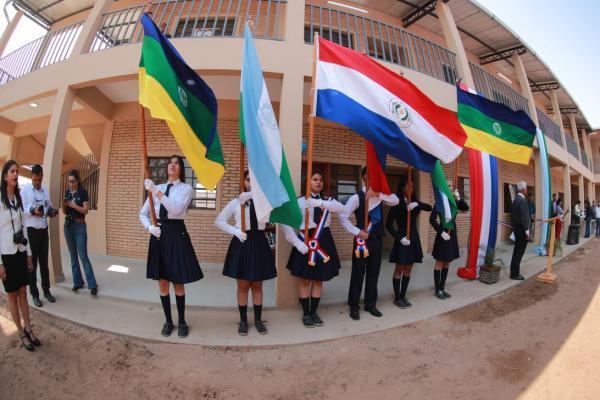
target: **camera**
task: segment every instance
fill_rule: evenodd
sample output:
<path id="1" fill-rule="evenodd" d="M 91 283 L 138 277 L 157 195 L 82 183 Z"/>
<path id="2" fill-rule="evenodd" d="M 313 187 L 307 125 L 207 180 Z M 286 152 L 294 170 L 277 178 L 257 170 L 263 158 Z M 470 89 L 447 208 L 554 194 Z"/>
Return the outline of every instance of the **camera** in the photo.
<path id="1" fill-rule="evenodd" d="M 58 215 L 59 212 L 58 209 L 56 209 L 49 207 L 46 212 L 46 216 L 50 217 L 54 217 Z"/>
<path id="2" fill-rule="evenodd" d="M 23 230 L 22 229 L 13 234 L 13 242 L 16 244 L 20 244 L 24 246 L 25 246 L 28 244 L 28 240 L 25 238 Z"/>

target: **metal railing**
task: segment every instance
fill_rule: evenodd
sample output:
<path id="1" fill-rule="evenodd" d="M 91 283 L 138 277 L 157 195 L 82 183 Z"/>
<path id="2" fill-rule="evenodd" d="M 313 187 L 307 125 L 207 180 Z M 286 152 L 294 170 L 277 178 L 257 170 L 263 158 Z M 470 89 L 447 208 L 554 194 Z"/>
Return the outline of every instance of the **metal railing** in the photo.
<path id="1" fill-rule="evenodd" d="M 56 31 L 52 31 L 41 37 L 32 41 L 17 49 L 0 59 L 0 86 L 13 79 L 23 76 L 33 71 L 64 60 L 70 57 L 73 47 L 81 31 L 83 20 Z"/>
<path id="2" fill-rule="evenodd" d="M 568 152 L 574 157 L 578 159 L 579 159 L 577 147 L 577 145 L 574 139 L 570 135 L 565 133 L 565 138 Z"/>
<path id="3" fill-rule="evenodd" d="M 505 105 L 514 110 L 521 110 L 529 115 L 528 101 L 523 95 L 509 85 L 499 79 L 483 68 L 472 63 L 469 63 L 477 91 L 483 93 L 487 98 Z"/>
<path id="4" fill-rule="evenodd" d="M 593 169 L 594 173 L 599 174 L 600 174 L 600 158 L 595 158 L 593 161 Z"/>
<path id="5" fill-rule="evenodd" d="M 540 128 L 546 136 L 550 138 L 561 147 L 565 147 L 563 145 L 562 136 L 560 131 L 560 127 L 548 116 L 544 113 L 538 109 L 536 109 Z"/>
<path id="6" fill-rule="evenodd" d="M 243 37 L 244 25 L 247 20 L 252 20 L 254 28 L 254 37 L 273 40 L 283 40 L 283 20 L 287 0 L 220 0 L 200 1 L 173 0 L 156 2 L 146 8 L 146 12 L 150 14 L 161 31 L 171 38 Z M 143 39 L 140 19 L 145 5 L 139 5 L 103 14 L 102 22 L 89 51 L 93 52 L 130 43 L 137 43 Z"/>
<path id="7" fill-rule="evenodd" d="M 93 154 L 90 154 L 82 159 L 76 164 L 69 168 L 69 171 L 73 169 L 78 170 L 80 177 L 80 185 L 88 192 L 89 202 L 89 210 L 97 210 L 98 202 L 99 176 L 99 163 Z M 68 171 L 61 176 L 61 181 L 60 192 L 61 196 L 64 194 L 68 186 Z"/>
<path id="8" fill-rule="evenodd" d="M 361 15 L 311 4 L 305 6 L 305 17 L 304 36 L 306 44 L 313 44 L 315 31 L 323 38 L 344 46 L 367 54 L 371 57 L 406 67 L 444 81 L 454 85 L 457 79 L 455 63 L 455 55 L 447 49 L 401 28 Z"/>
<path id="9" fill-rule="evenodd" d="M 589 158 L 587 154 L 588 153 L 582 152 L 581 155 L 581 161 L 583 165 L 589 169 L 591 169 L 591 167 L 589 163 Z"/>

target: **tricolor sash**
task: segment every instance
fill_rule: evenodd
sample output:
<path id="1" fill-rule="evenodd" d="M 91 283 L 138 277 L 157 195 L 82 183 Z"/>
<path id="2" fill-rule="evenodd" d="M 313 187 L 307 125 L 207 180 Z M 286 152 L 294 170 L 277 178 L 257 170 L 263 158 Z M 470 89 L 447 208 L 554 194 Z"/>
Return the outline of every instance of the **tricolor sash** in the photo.
<path id="1" fill-rule="evenodd" d="M 366 241 L 358 236 L 355 236 L 355 248 L 354 253 L 357 258 L 361 258 L 361 256 L 365 258 L 369 257 L 369 251 L 367 246 Z M 370 222 L 367 229 L 367 232 L 370 232 L 372 225 L 372 223 Z"/>
<path id="2" fill-rule="evenodd" d="M 312 236 L 308 242 L 308 246 L 309 250 L 308 255 L 308 263 L 311 267 L 316 265 L 316 259 L 317 255 L 326 263 L 330 260 L 330 256 L 320 245 L 319 240 L 322 233 L 325 227 L 325 223 L 331 211 L 324 209 L 324 211 L 317 226 L 314 231 Z M 301 231 L 298 236 L 304 241 L 304 236 Z"/>

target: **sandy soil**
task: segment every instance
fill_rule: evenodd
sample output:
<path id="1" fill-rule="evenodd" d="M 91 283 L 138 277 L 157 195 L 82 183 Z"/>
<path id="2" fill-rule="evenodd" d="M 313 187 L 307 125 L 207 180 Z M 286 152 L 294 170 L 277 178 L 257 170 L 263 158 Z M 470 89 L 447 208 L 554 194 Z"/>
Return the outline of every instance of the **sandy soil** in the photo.
<path id="1" fill-rule="evenodd" d="M 18 347 L 16 332 L 4 306 L 0 312 L 0 365 L 1 399 L 303 399 L 511 399 L 521 396 L 531 398 L 600 398 L 600 341 L 586 343 L 590 338 L 573 333 L 587 327 L 587 332 L 600 332 L 599 312 L 589 317 L 590 309 L 600 310 L 600 296 L 596 293 L 600 283 L 599 240 L 595 240 L 558 265 L 559 283 L 549 285 L 530 280 L 493 298 L 435 318 L 377 333 L 316 344 L 256 349 L 206 347 L 158 343 L 100 332 L 33 311 L 34 328 L 45 345 L 32 354 Z M 581 355 L 567 350 L 573 340 L 578 340 Z M 589 380 L 574 379 L 580 372 L 588 372 Z M 571 357 L 562 366 L 560 357 Z"/>

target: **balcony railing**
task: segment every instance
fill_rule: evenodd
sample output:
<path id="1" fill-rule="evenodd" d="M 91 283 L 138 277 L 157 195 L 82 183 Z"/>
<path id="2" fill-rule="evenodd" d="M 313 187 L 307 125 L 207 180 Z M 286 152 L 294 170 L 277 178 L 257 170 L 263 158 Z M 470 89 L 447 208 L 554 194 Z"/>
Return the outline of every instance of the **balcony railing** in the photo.
<path id="1" fill-rule="evenodd" d="M 549 117 L 544 113 L 538 109 L 536 109 L 539 123 L 541 129 L 545 134 L 546 136 L 550 138 L 556 143 L 563 148 L 562 137 L 560 130 L 560 127 Z"/>
<path id="2" fill-rule="evenodd" d="M 56 31 L 49 32 L 45 35 L 28 43 L 0 59 L 0 86 L 13 79 L 23 76 L 33 71 L 64 60 L 69 58 L 75 43 L 83 25 L 83 21 L 81 21 Z"/>
<path id="3" fill-rule="evenodd" d="M 283 40 L 283 19 L 287 0 L 229 0 L 193 1 L 173 0 L 154 3 L 146 9 L 162 32 L 172 38 L 243 37 L 244 24 L 248 20 L 253 21 L 254 31 L 254 37 L 273 40 Z M 140 21 L 144 5 L 139 5 L 107 13 L 103 17 L 102 22 L 90 49 L 93 52 L 130 43 L 135 43 L 141 40 L 143 31 Z"/>
<path id="4" fill-rule="evenodd" d="M 595 174 L 600 174 L 600 158 L 597 158 L 593 160 L 593 170 Z"/>
<path id="5" fill-rule="evenodd" d="M 367 54 L 371 57 L 408 68 L 447 82 L 454 85 L 457 79 L 454 54 L 445 48 L 396 26 L 388 24 L 360 15 L 348 12 L 315 5 L 306 5 L 304 33 L 305 43 L 313 44 L 315 31 L 323 38 Z"/>
<path id="6" fill-rule="evenodd" d="M 577 147 L 577 145 L 575 141 L 569 134 L 565 134 L 565 138 L 568 152 L 574 157 L 578 159 L 579 159 Z"/>
<path id="7" fill-rule="evenodd" d="M 469 63 L 477 91 L 483 93 L 487 98 L 497 102 L 499 102 L 515 110 L 521 110 L 529 114 L 528 100 L 523 95 L 509 85 L 503 82 L 492 74 L 481 67 L 472 63 Z"/>
<path id="8" fill-rule="evenodd" d="M 585 167 L 591 169 L 589 162 L 589 158 L 587 154 L 584 152 L 582 152 L 581 155 L 581 161 Z"/>

